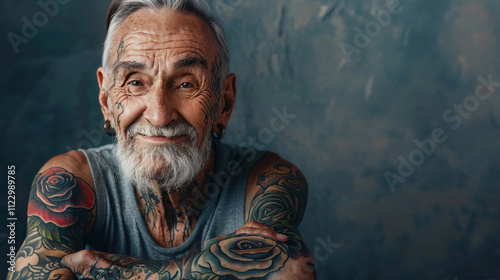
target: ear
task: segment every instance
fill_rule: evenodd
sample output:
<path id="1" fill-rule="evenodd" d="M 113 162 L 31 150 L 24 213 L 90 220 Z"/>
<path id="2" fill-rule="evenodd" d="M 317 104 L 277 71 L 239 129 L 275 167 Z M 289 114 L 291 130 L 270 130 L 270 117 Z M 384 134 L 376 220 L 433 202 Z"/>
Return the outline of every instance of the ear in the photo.
<path id="1" fill-rule="evenodd" d="M 231 114 L 235 104 L 235 99 L 237 90 L 236 85 L 236 75 L 232 72 L 226 79 L 223 83 L 222 87 L 222 91 L 220 103 L 220 107 L 218 113 L 218 115 L 214 123 L 214 127 L 212 129 L 218 131 L 217 124 L 221 124 L 227 127 Z"/>
<path id="2" fill-rule="evenodd" d="M 107 83 L 107 76 L 105 71 L 103 67 L 99 67 L 97 70 L 97 77 L 99 88 L 99 101 L 104 119 L 105 120 L 110 120 L 113 124 L 112 110 L 113 109 L 108 107 L 109 89 Z"/>

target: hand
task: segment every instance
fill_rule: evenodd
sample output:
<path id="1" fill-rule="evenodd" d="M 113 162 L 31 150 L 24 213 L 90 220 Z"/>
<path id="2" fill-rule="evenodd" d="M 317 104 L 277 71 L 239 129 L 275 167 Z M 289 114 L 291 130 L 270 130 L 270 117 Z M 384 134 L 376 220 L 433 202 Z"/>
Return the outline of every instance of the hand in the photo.
<path id="1" fill-rule="evenodd" d="M 147 260 L 126 256 L 106 253 L 88 250 L 84 250 L 66 256 L 61 260 L 61 264 L 65 266 L 80 278 L 89 279 L 174 279 L 182 274 L 182 269 L 175 261 L 169 261 Z"/>
<path id="2" fill-rule="evenodd" d="M 281 242 L 285 242 L 288 241 L 288 236 L 276 232 L 270 228 L 258 222 L 254 221 L 249 221 L 249 222 L 245 224 L 245 225 L 235 232 L 235 234 L 256 234 L 265 236 L 276 240 Z"/>
<path id="3" fill-rule="evenodd" d="M 82 250 L 75 253 L 67 255 L 62 258 L 60 263 L 67 268 L 72 271 L 74 275 L 78 277 L 82 276 L 86 278 L 91 278 L 91 274 L 93 274 L 92 269 L 103 268 L 110 268 L 112 264 L 106 259 L 105 254 L 97 251 L 86 250 Z"/>
<path id="4" fill-rule="evenodd" d="M 260 235 L 271 238 L 277 241 L 284 242 L 288 242 L 288 236 L 276 232 L 270 228 L 258 222 L 254 221 L 249 221 L 234 233 L 230 234 L 223 235 L 206 241 L 203 246 L 202 250 L 207 250 L 212 244 L 225 239 L 230 236 L 240 234 L 255 234 Z"/>

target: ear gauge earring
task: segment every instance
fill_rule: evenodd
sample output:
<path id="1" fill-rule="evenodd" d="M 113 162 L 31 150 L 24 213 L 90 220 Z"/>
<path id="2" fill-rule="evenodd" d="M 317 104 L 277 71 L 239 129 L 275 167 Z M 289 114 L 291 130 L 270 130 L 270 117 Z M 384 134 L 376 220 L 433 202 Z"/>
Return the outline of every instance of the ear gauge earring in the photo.
<path id="1" fill-rule="evenodd" d="M 104 129 L 107 135 L 111 136 L 115 136 L 116 134 L 114 129 L 112 128 L 109 120 L 106 120 L 104 124 Z"/>
<path id="2" fill-rule="evenodd" d="M 219 141 L 224 138 L 226 129 L 221 123 L 217 124 L 217 129 L 218 127 L 219 132 L 212 131 L 212 135 L 215 140 L 219 140 Z"/>

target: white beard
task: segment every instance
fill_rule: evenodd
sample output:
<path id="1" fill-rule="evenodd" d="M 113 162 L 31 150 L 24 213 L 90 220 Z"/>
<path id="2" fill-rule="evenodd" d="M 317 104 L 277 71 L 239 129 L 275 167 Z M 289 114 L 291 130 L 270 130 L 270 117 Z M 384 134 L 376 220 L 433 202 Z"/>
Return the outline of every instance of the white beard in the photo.
<path id="1" fill-rule="evenodd" d="M 196 131 L 191 125 L 186 122 L 175 122 L 161 128 L 152 127 L 150 125 L 134 123 L 128 127 L 126 140 L 119 132 L 117 136 L 117 156 L 121 166 L 121 170 L 126 178 L 127 178 L 136 186 L 140 188 L 146 188 L 151 187 L 155 181 L 161 189 L 170 193 L 185 188 L 196 179 L 196 177 L 205 165 L 210 155 L 211 149 L 211 138 L 209 133 L 203 141 L 199 149 L 196 144 L 198 137 Z M 187 143 L 143 144 L 139 148 L 134 140 L 138 133 L 148 136 L 162 136 L 166 137 L 187 136 Z"/>

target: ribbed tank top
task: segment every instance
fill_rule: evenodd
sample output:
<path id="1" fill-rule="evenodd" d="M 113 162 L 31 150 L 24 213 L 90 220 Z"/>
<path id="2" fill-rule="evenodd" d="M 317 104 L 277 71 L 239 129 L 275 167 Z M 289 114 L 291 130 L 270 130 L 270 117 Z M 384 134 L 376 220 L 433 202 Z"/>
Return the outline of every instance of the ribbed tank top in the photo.
<path id="1" fill-rule="evenodd" d="M 117 162 L 115 145 L 111 144 L 91 149 L 81 150 L 85 155 L 88 161 L 92 175 L 96 194 L 96 203 L 97 211 L 94 225 L 85 243 L 87 249 L 130 256 L 139 258 L 160 260 L 177 259 L 189 256 L 196 252 L 200 252 L 205 241 L 226 234 L 234 232 L 244 225 L 244 211 L 246 187 L 249 174 L 256 162 L 263 156 L 266 152 L 249 149 L 242 150 L 215 140 L 212 147 L 215 157 L 214 170 L 209 173 L 209 182 L 205 184 L 201 193 L 206 196 L 207 202 L 189 238 L 179 246 L 171 248 L 163 248 L 151 237 L 137 203 L 134 187 L 123 175 Z"/>

